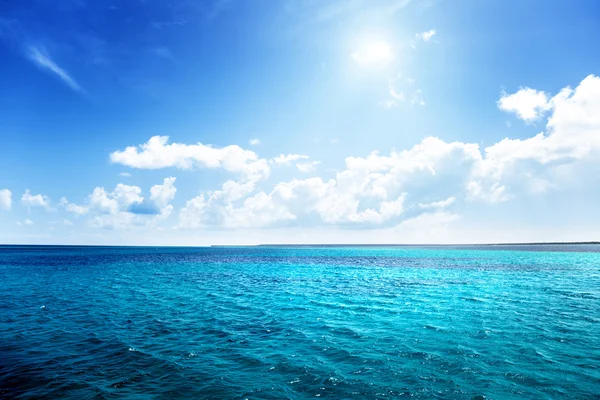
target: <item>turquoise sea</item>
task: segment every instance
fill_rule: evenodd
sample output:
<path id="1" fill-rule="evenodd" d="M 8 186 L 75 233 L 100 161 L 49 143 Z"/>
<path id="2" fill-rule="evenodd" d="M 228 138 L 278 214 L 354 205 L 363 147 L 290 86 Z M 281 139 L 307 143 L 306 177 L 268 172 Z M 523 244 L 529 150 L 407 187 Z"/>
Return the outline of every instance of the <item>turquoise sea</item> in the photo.
<path id="1" fill-rule="evenodd" d="M 0 246 L 0 398 L 121 399 L 179 399 L 351 399 L 419 398 L 460 399 L 588 399 L 600 396 L 600 246 L 376 247 L 244 247 L 222 248 L 64 247 Z"/>

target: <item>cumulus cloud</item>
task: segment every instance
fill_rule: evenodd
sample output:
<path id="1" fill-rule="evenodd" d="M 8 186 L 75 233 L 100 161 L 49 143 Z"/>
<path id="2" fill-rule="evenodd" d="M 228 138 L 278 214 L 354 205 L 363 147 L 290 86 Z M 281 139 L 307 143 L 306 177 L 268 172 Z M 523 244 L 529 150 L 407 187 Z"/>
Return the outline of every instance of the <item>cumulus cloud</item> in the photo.
<path id="1" fill-rule="evenodd" d="M 0 210 L 5 210 L 7 211 L 11 209 L 12 205 L 12 195 L 11 191 L 7 189 L 2 189 L 4 190 L 0 190 Z"/>
<path id="2" fill-rule="evenodd" d="M 205 191 L 187 201 L 178 213 L 178 227 L 189 229 L 209 227 L 231 229 L 247 228 L 316 227 L 401 229 L 404 233 L 416 229 L 442 229 L 460 217 L 460 208 L 472 202 L 498 203 L 559 189 L 580 175 L 573 173 L 597 162 L 600 149 L 600 78 L 590 75 L 575 88 L 565 88 L 554 96 L 526 88 L 518 91 L 529 90 L 536 94 L 536 105 L 520 108 L 521 103 L 501 100 L 520 98 L 510 94 L 503 94 L 498 106 L 520 113 L 524 120 L 547 117 L 544 131 L 526 138 L 506 138 L 483 149 L 476 143 L 448 142 L 436 137 L 427 137 L 411 148 L 380 153 L 376 151 L 366 155 L 347 157 L 341 169 L 326 176 L 294 178 L 273 183 L 266 180 L 270 165 L 295 165 L 292 173 L 313 172 L 318 163 L 301 154 L 282 154 L 270 160 L 259 158 L 255 153 L 236 146 L 217 148 L 200 144 L 169 144 L 167 137 L 153 137 L 144 145 L 115 152 L 111 155 L 112 161 L 136 168 L 217 168 L 237 174 L 216 189 Z M 152 186 L 145 200 L 140 187 L 118 184 L 112 192 L 97 186 L 84 205 L 76 205 L 63 198 L 58 204 L 75 215 L 88 214 L 90 226 L 108 229 L 159 226 L 175 211 L 171 203 L 177 191 L 174 177 L 168 177 L 160 184 Z M 50 200 L 44 195 L 32 195 L 27 189 L 21 201 L 28 206 L 50 208 Z M 6 191 L 1 191 L 0 196 L 6 199 Z"/>
<path id="3" fill-rule="evenodd" d="M 59 206 L 61 206 L 65 208 L 65 210 L 71 213 L 78 215 L 82 215 L 87 214 L 89 210 L 88 207 L 76 205 L 77 204 L 70 203 L 66 197 L 62 197 L 59 202 Z"/>
<path id="4" fill-rule="evenodd" d="M 545 92 L 536 90 L 527 87 L 521 89 L 513 94 L 508 94 L 503 92 L 497 106 L 503 111 L 515 113 L 519 118 L 528 123 L 532 122 L 538 119 L 551 108 L 551 103 L 549 95 Z"/>
<path id="5" fill-rule="evenodd" d="M 457 219 L 460 215 L 444 211 L 461 199 L 465 201 L 477 201 L 493 203 L 509 201 L 519 196 L 533 195 L 558 188 L 565 179 L 560 167 L 594 161 L 600 153 L 600 77 L 588 76 L 574 89 L 566 88 L 547 100 L 551 105 L 546 131 L 525 139 L 504 139 L 482 150 L 477 143 L 447 142 L 435 137 L 427 137 L 411 149 L 399 151 L 393 150 L 386 155 L 375 152 L 363 157 L 346 157 L 345 168 L 329 180 L 318 177 L 276 183 L 269 191 L 258 190 L 254 183 L 227 181 L 220 190 L 204 193 L 188 201 L 180 213 L 180 226 L 186 228 L 213 226 L 232 228 L 274 227 L 287 225 L 302 226 L 320 226 L 383 227 L 403 224 L 406 230 L 413 224 L 425 224 L 433 220 L 447 224 Z M 281 161 L 290 158 L 282 155 Z"/>
<path id="6" fill-rule="evenodd" d="M 141 187 L 127 185 L 119 183 L 112 192 L 108 192 L 102 187 L 96 187 L 89 197 L 89 202 L 86 208 L 101 213 L 114 215 L 121 211 L 128 211 L 131 206 L 140 204 L 144 201 L 141 195 Z"/>
<path id="7" fill-rule="evenodd" d="M 162 185 L 154 185 L 150 190 L 151 195 L 150 198 L 157 206 L 161 208 L 167 206 L 174 198 L 177 190 L 174 185 L 176 178 L 174 177 L 165 178 Z"/>
<path id="8" fill-rule="evenodd" d="M 67 211 L 77 215 L 90 214 L 89 226 L 105 229 L 124 229 L 134 227 L 155 226 L 169 217 L 173 210 L 173 206 L 168 203 L 175 197 L 176 189 L 174 185 L 176 178 L 170 177 L 164 179 L 162 184 L 155 185 L 150 188 L 150 197 L 146 200 L 142 195 L 142 189 L 137 186 L 127 185 L 120 183 L 110 192 L 103 187 L 96 187 L 88 197 L 85 205 L 71 204 L 66 198 L 62 198 L 59 204 Z"/>
<path id="9" fill-rule="evenodd" d="M 242 174 L 246 179 L 255 180 L 268 176 L 270 171 L 267 161 L 258 157 L 253 151 L 247 150 L 235 145 L 218 148 L 199 143 L 195 144 L 184 144 L 176 143 L 168 144 L 169 136 L 154 136 L 146 143 L 136 147 L 131 146 L 122 151 L 115 151 L 110 156 L 111 162 L 139 169 L 157 169 L 171 167 L 182 169 L 203 168 L 209 168 L 214 169 L 221 168 L 227 171 Z"/>
<path id="10" fill-rule="evenodd" d="M 28 207 L 38 207 L 47 209 L 51 209 L 49 197 L 40 194 L 34 195 L 31 194 L 29 189 L 27 189 L 21 198 L 22 203 Z"/>
<path id="11" fill-rule="evenodd" d="M 261 143 L 259 139 L 255 138 L 253 138 L 249 140 L 249 144 L 252 146 L 256 146 L 260 144 Z"/>

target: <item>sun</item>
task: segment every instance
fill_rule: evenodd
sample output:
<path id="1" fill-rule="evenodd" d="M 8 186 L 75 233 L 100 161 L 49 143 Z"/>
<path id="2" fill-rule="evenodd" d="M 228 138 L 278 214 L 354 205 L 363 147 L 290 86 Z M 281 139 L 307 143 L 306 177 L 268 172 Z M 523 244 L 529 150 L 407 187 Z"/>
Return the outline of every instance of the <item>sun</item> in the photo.
<path id="1" fill-rule="evenodd" d="M 369 67 L 379 67 L 387 65 L 395 57 L 391 46 L 387 42 L 381 41 L 371 41 L 363 44 L 355 51 L 350 55 L 354 60 L 361 65 Z"/>

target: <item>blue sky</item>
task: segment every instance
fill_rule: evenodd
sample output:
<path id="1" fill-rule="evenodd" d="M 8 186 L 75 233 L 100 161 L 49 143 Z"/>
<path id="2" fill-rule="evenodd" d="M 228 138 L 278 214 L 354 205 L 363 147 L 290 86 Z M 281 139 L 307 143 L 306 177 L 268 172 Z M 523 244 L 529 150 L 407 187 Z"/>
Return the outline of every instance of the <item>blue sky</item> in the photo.
<path id="1" fill-rule="evenodd" d="M 315 0 L 277 1 L 212 0 L 136 1 L 36 0 L 28 3 L 8 1 L 0 9 L 0 243 L 20 243 L 193 245 L 275 243 L 445 243 L 566 240 L 600 240 L 600 213 L 597 209 L 600 138 L 600 51 L 600 5 L 594 1 L 569 1 Z"/>

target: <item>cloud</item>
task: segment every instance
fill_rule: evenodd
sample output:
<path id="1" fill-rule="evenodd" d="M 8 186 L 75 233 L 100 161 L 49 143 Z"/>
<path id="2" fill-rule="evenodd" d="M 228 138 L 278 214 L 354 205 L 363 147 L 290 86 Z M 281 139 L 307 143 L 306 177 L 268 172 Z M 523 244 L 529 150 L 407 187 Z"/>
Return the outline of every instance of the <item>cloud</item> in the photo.
<path id="1" fill-rule="evenodd" d="M 261 142 L 260 140 L 256 138 L 253 138 L 249 140 L 249 144 L 252 146 L 256 146 L 260 144 Z"/>
<path id="2" fill-rule="evenodd" d="M 399 74 L 399 76 L 388 81 L 388 92 L 389 98 L 378 103 L 379 106 L 388 109 L 398 106 L 407 102 L 411 107 L 415 105 L 425 106 L 425 103 L 422 97 L 422 90 L 419 88 L 414 88 L 415 80 L 411 78 L 402 78 Z"/>
<path id="3" fill-rule="evenodd" d="M 72 226 L 73 224 L 73 222 L 69 220 L 65 219 L 63 221 L 63 225 L 66 226 Z"/>
<path id="4" fill-rule="evenodd" d="M 154 185 L 150 190 L 150 199 L 160 208 L 167 206 L 174 198 L 177 190 L 174 185 L 176 178 L 172 177 L 168 177 L 170 178 L 165 178 L 162 185 Z"/>
<path id="5" fill-rule="evenodd" d="M 272 159 L 271 158 L 271 162 L 277 165 L 288 165 L 295 161 L 302 159 L 308 159 L 309 157 L 305 155 L 294 154 L 290 154 L 286 155 L 282 154 Z"/>
<path id="6" fill-rule="evenodd" d="M 23 225 L 30 226 L 34 225 L 34 222 L 33 221 L 29 219 L 25 219 L 21 224 L 21 222 L 17 222 L 18 225 Z"/>
<path id="7" fill-rule="evenodd" d="M 417 38 L 422 40 L 426 42 L 430 41 L 436 34 L 437 33 L 435 29 L 431 29 L 431 30 L 426 31 L 419 33 L 418 33 L 415 35 Z"/>
<path id="8" fill-rule="evenodd" d="M 80 206 L 69 202 L 67 198 L 63 197 L 64 198 L 61 198 L 59 202 L 59 206 L 61 206 L 65 208 L 65 210 L 71 213 L 78 215 L 82 215 L 87 214 L 89 210 L 88 208 L 84 206 Z"/>
<path id="9" fill-rule="evenodd" d="M 175 62 L 175 58 L 174 58 L 172 53 L 169 48 L 163 46 L 159 46 L 152 49 L 151 50 L 152 53 L 158 57 L 174 62 Z"/>
<path id="10" fill-rule="evenodd" d="M 152 213 L 134 213 L 127 211 L 119 211 L 113 214 L 104 214 L 96 215 L 88 221 L 90 227 L 108 230 L 125 230 L 133 228 L 149 229 L 150 228 L 157 228 L 159 223 L 167 219 L 171 214 L 173 210 L 173 206 L 169 205 L 160 210 L 158 214 Z"/>
<path id="11" fill-rule="evenodd" d="M 521 89 L 515 93 L 510 95 L 503 92 L 501 97 L 497 104 L 500 109 L 507 112 L 512 112 L 525 122 L 530 123 L 538 119 L 546 112 L 551 109 L 552 105 L 548 94 L 542 91 L 538 91 L 527 87 Z"/>
<path id="12" fill-rule="evenodd" d="M 504 139 L 483 149 L 476 143 L 448 142 L 436 137 L 428 137 L 409 149 L 382 154 L 375 152 L 363 157 L 346 157 L 345 168 L 329 179 L 318 177 L 295 179 L 277 183 L 268 190 L 258 190 L 254 183 L 228 181 L 218 191 L 204 193 L 188 201 L 180 212 L 179 225 L 185 229 L 212 226 L 230 229 L 293 226 L 304 227 L 329 226 L 359 228 L 389 227 L 403 225 L 403 229 L 441 221 L 442 225 L 458 219 L 459 215 L 444 210 L 471 202 L 497 203 L 510 201 L 518 197 L 535 196 L 550 190 L 556 190 L 580 176 L 586 176 L 587 166 L 599 159 L 600 151 L 600 78 L 590 75 L 574 89 L 566 88 L 548 100 L 551 105 L 545 131 L 525 139 Z M 572 174 L 568 168 L 581 168 L 581 174 Z M 282 155 L 281 161 L 290 158 Z"/>
<path id="13" fill-rule="evenodd" d="M 253 180 L 261 179 L 269 175 L 270 170 L 267 161 L 258 157 L 256 153 L 242 148 L 236 145 L 232 145 L 221 148 L 217 148 L 199 143 L 190 145 L 176 143 L 168 144 L 168 136 L 153 136 L 148 142 L 137 147 L 131 146 L 122 151 L 115 151 L 110 156 L 110 160 L 114 163 L 141 169 L 157 169 L 171 167 L 182 169 L 203 168 L 209 168 L 214 169 L 221 168 L 227 171 L 242 174 L 246 179 Z"/>
<path id="14" fill-rule="evenodd" d="M 536 94 L 536 107 L 530 107 L 522 114 L 525 120 L 540 117 L 535 108 L 545 108 L 551 113 L 546 123 L 546 131 L 525 139 L 512 139 L 506 138 L 485 149 L 484 159 L 473 173 L 473 181 L 468 189 L 471 194 L 483 194 L 483 198 L 490 195 L 492 199 L 508 200 L 514 197 L 509 190 L 538 193 L 551 189 L 565 179 L 561 171 L 568 165 L 590 162 L 600 154 L 600 119 L 597 112 L 600 107 L 600 78 L 590 75 L 583 80 L 575 90 L 566 87 L 553 97 L 531 89 L 524 89 L 530 94 Z M 572 175 L 569 180 L 577 179 L 577 175 Z"/>
<path id="15" fill-rule="evenodd" d="M 11 209 L 12 205 L 12 195 L 11 191 L 7 189 L 2 189 L 4 190 L 0 190 L 0 210 L 5 210 L 7 211 Z"/>
<path id="16" fill-rule="evenodd" d="M 312 172 L 314 172 L 319 164 L 322 162 L 318 161 L 311 161 L 309 162 L 300 163 L 296 164 L 297 169 L 301 172 L 307 173 Z"/>
<path id="17" fill-rule="evenodd" d="M 435 202 L 427 203 L 419 203 L 418 206 L 421 209 L 442 209 L 447 207 L 454 203 L 456 199 L 454 196 L 452 196 L 448 198 L 447 199 Z"/>
<path id="18" fill-rule="evenodd" d="M 119 175 L 122 177 L 132 177 L 132 174 L 128 172 L 121 172 Z"/>
<path id="19" fill-rule="evenodd" d="M 144 227 L 155 226 L 169 217 L 173 210 L 173 206 L 168 203 L 175 197 L 176 189 L 174 185 L 176 178 L 170 177 L 164 179 L 162 184 L 151 186 L 149 199 L 144 198 L 140 187 L 127 185 L 120 183 L 110 192 L 103 187 L 96 187 L 88 197 L 85 205 L 77 205 L 69 202 L 66 198 L 62 198 L 59 204 L 68 211 L 78 216 L 87 214 L 91 215 L 88 222 L 91 227 L 105 229 L 126 229 L 134 227 Z"/>
<path id="20" fill-rule="evenodd" d="M 22 203 L 28 207 L 37 207 L 44 208 L 48 210 L 51 208 L 49 199 L 47 196 L 39 194 L 35 195 L 31 195 L 31 194 L 28 188 L 21 198 Z"/>
<path id="21" fill-rule="evenodd" d="M 59 66 L 51 59 L 39 49 L 34 46 L 30 46 L 28 54 L 29 58 L 38 66 L 51 72 L 61 79 L 63 82 L 73 90 L 80 93 L 83 93 L 83 90 L 77 82 L 63 69 Z"/>
<path id="22" fill-rule="evenodd" d="M 420 186 L 439 187 L 450 194 L 461 190 L 474 163 L 482 157 L 476 144 L 446 143 L 436 138 L 426 138 L 422 143 L 409 150 L 398 152 L 393 150 L 388 157 L 375 152 L 366 157 L 346 157 L 346 169 L 336 174 L 335 178 L 326 181 L 319 177 L 279 183 L 269 192 L 259 192 L 248 197 L 240 196 L 236 199 L 204 194 L 189 201 L 180 214 L 180 225 L 184 227 L 198 227 L 208 225 L 216 225 L 228 228 L 277 226 L 282 225 L 327 225 L 365 227 L 398 223 L 406 208 L 407 192 Z M 252 187 L 246 193 L 251 194 Z"/>
<path id="23" fill-rule="evenodd" d="M 107 214 L 116 214 L 120 211 L 127 211 L 131 207 L 137 205 L 142 204 L 143 198 L 141 195 L 141 188 L 135 186 L 131 186 L 119 183 L 112 192 L 108 193 L 106 191 L 103 187 L 96 187 L 93 192 L 89 197 L 89 208 Z"/>

